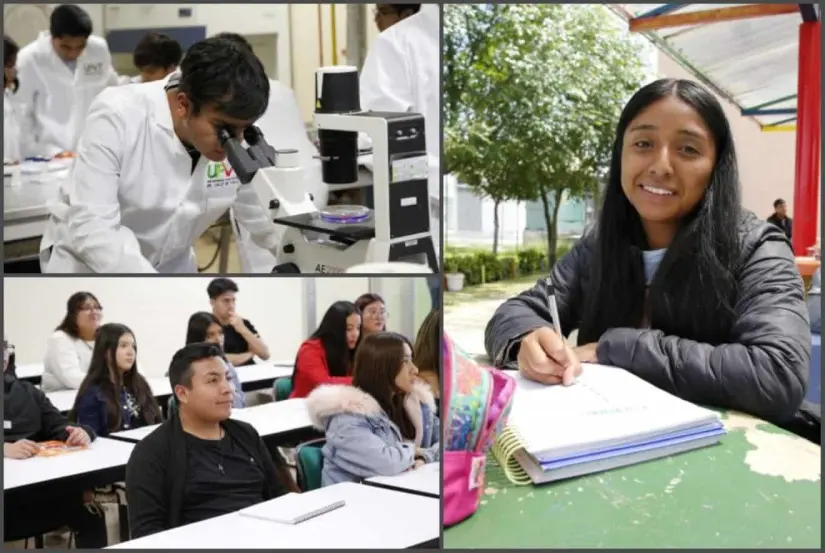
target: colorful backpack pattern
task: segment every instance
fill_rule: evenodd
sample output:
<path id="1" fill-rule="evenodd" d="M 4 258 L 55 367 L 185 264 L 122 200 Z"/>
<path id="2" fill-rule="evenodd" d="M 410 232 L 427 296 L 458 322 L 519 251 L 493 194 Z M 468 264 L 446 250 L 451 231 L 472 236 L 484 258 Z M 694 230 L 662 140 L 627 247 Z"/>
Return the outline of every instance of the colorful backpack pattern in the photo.
<path id="1" fill-rule="evenodd" d="M 454 525 L 472 515 L 477 509 L 484 491 L 485 466 L 487 451 L 506 425 L 515 389 L 515 380 L 501 371 L 480 365 L 464 352 L 445 334 L 443 341 L 443 379 L 445 403 L 442 407 L 444 414 L 443 498 L 444 526 Z"/>

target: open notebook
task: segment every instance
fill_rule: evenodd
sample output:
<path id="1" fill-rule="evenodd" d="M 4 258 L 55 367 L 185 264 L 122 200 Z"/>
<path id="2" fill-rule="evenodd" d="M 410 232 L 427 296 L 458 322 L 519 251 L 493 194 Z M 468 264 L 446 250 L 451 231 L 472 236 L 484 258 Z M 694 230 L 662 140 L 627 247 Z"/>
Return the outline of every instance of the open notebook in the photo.
<path id="1" fill-rule="evenodd" d="M 339 508 L 345 506 L 345 500 L 330 499 L 328 494 L 307 492 L 305 493 L 290 493 L 274 499 L 240 510 L 239 515 L 286 524 L 297 524 Z"/>
<path id="2" fill-rule="evenodd" d="M 529 381 L 516 375 L 517 387 L 508 424 L 492 448 L 492 452 L 513 484 L 543 483 L 621 467 L 717 443 L 725 432 L 718 413 L 689 403 L 665 392 L 624 370 L 601 365 L 586 364 L 577 383 L 569 387 L 547 386 Z"/>

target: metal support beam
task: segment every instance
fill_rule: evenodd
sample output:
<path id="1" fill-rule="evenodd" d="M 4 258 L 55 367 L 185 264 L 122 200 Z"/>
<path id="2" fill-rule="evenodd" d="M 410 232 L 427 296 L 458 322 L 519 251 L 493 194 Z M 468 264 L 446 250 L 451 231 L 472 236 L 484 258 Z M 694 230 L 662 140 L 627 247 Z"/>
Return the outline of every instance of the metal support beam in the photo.
<path id="1" fill-rule="evenodd" d="M 651 17 L 663 15 L 674 12 L 689 6 L 689 4 L 665 4 L 637 16 L 635 17 L 640 18 Z"/>
<path id="2" fill-rule="evenodd" d="M 764 116 L 791 115 L 797 114 L 797 108 L 759 109 L 749 108 L 751 109 L 742 109 L 740 113 L 743 117 Z"/>
<path id="3" fill-rule="evenodd" d="M 817 4 L 799 4 L 799 8 L 802 18 L 804 22 L 814 22 L 820 20 L 820 16 Z"/>
<path id="4" fill-rule="evenodd" d="M 796 157 L 793 210 L 794 222 L 794 230 L 792 239 L 793 249 L 796 255 L 805 255 L 808 248 L 815 243 L 818 230 L 817 218 L 819 203 L 820 175 L 821 111 L 821 22 L 802 22 L 799 33 L 798 80 L 798 108 L 796 144 Z"/>
<path id="5" fill-rule="evenodd" d="M 769 126 L 764 126 L 760 128 L 762 132 L 796 132 L 796 125 L 771 125 Z"/>
<path id="6" fill-rule="evenodd" d="M 796 116 L 781 120 L 776 122 L 763 125 L 763 127 L 770 127 L 786 125 L 786 124 L 797 120 Z"/>
<path id="7" fill-rule="evenodd" d="M 793 94 L 777 99 L 773 100 L 754 106 L 744 109 L 751 110 L 758 110 L 772 106 L 781 103 L 797 98 L 797 94 Z"/>
<path id="8" fill-rule="evenodd" d="M 761 17 L 796 13 L 800 10 L 797 4 L 754 4 L 748 5 L 715 9 L 686 13 L 664 15 L 652 17 L 630 19 L 629 26 L 631 32 L 651 31 L 671 27 L 676 27 L 732 21 Z"/>

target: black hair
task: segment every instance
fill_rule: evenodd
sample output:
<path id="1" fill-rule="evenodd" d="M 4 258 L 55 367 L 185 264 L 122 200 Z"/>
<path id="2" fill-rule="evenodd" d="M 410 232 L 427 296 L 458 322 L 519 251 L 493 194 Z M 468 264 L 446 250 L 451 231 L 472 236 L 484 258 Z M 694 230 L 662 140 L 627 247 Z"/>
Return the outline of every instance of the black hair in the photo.
<path id="1" fill-rule="evenodd" d="M 9 36 L 4 34 L 4 68 L 9 68 L 13 67 L 19 50 L 19 47 L 15 41 Z M 11 88 L 13 92 L 16 92 L 19 87 L 19 80 L 15 77 Z M 6 79 L 4 71 L 4 90 L 9 84 Z"/>
<path id="2" fill-rule="evenodd" d="M 690 80 L 661 79 L 647 85 L 636 92 L 623 109 L 617 126 L 606 190 L 595 233 L 595 253 L 586 292 L 579 334 L 579 343 L 597 342 L 606 329 L 638 326 L 644 314 L 646 287 L 641 250 L 648 249 L 647 239 L 638 213 L 623 192 L 621 181 L 621 163 L 624 134 L 630 123 L 647 107 L 666 97 L 674 97 L 694 108 L 710 130 L 716 149 L 716 160 L 703 198 L 685 218 L 650 284 L 649 314 L 651 326 L 672 335 L 691 336 L 698 340 L 714 343 L 724 336 L 732 321 L 736 287 L 734 277 L 740 249 L 738 228 L 742 217 L 740 187 L 735 149 L 730 127 L 721 105 L 709 91 Z"/>
<path id="3" fill-rule="evenodd" d="M 210 343 L 201 342 L 188 344 L 179 350 L 173 355 L 168 372 L 171 387 L 174 391 L 175 386 L 179 384 L 189 388 L 191 387 L 192 379 L 191 365 L 195 362 L 206 359 L 215 358 L 221 359 L 225 361 L 224 355 L 219 345 Z"/>
<path id="4" fill-rule="evenodd" d="M 386 6 L 390 8 L 397 14 L 401 14 L 405 12 L 410 11 L 413 13 L 419 13 L 422 4 L 381 4 L 382 6 Z"/>
<path id="5" fill-rule="evenodd" d="M 164 68 L 177 67 L 182 58 L 182 49 L 180 44 L 175 40 L 162 33 L 151 32 L 147 32 L 137 44 L 133 53 L 133 63 L 138 69 L 151 68 Z"/>
<path id="6" fill-rule="evenodd" d="M 775 200 L 773 204 L 774 209 L 775 208 L 781 205 L 785 204 L 785 202 L 783 199 L 779 198 L 780 199 Z"/>
<path id="7" fill-rule="evenodd" d="M 224 278 L 216 278 L 211 281 L 207 287 L 207 293 L 210 299 L 215 299 L 225 293 L 230 291 L 236 293 L 239 291 L 237 284 L 232 280 L 228 278 Z"/>
<path id="8" fill-rule="evenodd" d="M 219 38 L 228 40 L 233 41 L 238 44 L 243 46 L 253 52 L 253 47 L 246 37 L 240 34 L 231 32 L 222 32 L 214 35 L 215 38 Z"/>
<path id="9" fill-rule="evenodd" d="M 92 34 L 93 28 L 92 20 L 86 11 L 76 5 L 59 5 L 53 10 L 50 16 L 50 35 L 55 38 L 68 37 L 80 37 L 87 38 Z"/>
<path id="10" fill-rule="evenodd" d="M 67 302 L 66 314 L 61 322 L 55 330 L 62 331 L 73 338 L 77 339 L 80 338 L 79 333 L 79 329 L 77 325 L 77 315 L 86 300 L 91 299 L 102 309 L 100 302 L 92 293 L 84 291 L 74 293 Z"/>
<path id="11" fill-rule="evenodd" d="M 265 113 L 269 103 L 270 85 L 262 64 L 252 51 L 233 40 L 216 37 L 211 37 L 196 43 L 190 47 L 181 64 L 181 75 L 178 89 L 189 97 L 192 107 L 192 114 L 197 115 L 205 106 L 210 105 L 223 115 L 243 121 L 257 120 Z"/>
<path id="12" fill-rule="evenodd" d="M 325 353 L 328 368 L 331 376 L 347 376 L 351 374 L 354 360 L 354 350 L 349 349 L 346 339 L 346 330 L 347 318 L 353 314 L 361 315 L 359 310 L 354 303 L 347 301 L 337 301 L 329 307 L 316 331 L 310 336 L 309 340 L 318 339 L 321 343 Z M 293 373 L 293 382 L 298 368 L 297 359 Z"/>
<path id="13" fill-rule="evenodd" d="M 103 324 L 98 330 L 89 368 L 78 390 L 70 418 L 76 420 L 78 402 L 91 386 L 98 386 L 106 404 L 107 426 L 110 432 L 120 429 L 122 422 L 122 409 L 121 390 L 125 389 L 133 395 L 140 409 L 140 414 L 147 424 L 154 424 L 162 421 L 162 413 L 147 381 L 138 371 L 136 360 L 128 372 L 123 373 L 122 382 L 116 364 L 116 354 L 120 339 L 124 334 L 130 334 L 134 339 L 134 333 L 125 325 L 113 323 Z M 137 344 L 134 349 L 137 353 Z"/>
<path id="14" fill-rule="evenodd" d="M 221 326 L 219 321 L 212 313 L 203 311 L 195 313 L 190 316 L 187 327 L 186 344 L 205 342 L 208 329 L 213 323 Z"/>

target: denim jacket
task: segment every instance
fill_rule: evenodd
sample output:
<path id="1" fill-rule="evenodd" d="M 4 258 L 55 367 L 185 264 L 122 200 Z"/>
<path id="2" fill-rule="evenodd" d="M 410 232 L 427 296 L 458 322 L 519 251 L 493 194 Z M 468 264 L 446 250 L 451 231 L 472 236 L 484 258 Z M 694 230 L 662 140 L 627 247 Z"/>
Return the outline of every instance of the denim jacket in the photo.
<path id="1" fill-rule="evenodd" d="M 314 425 L 325 432 L 326 442 L 323 448 L 322 486 L 343 482 L 359 482 L 369 477 L 397 475 L 411 468 L 414 462 L 417 447 L 427 463 L 440 461 L 440 422 L 435 415 L 435 403 L 432 392 L 424 382 L 418 382 L 405 400 L 405 408 L 415 426 L 415 441 L 408 441 L 403 438 L 399 429 L 389 418 L 373 397 L 357 388 L 344 385 L 321 385 L 307 397 L 307 407 Z"/>

